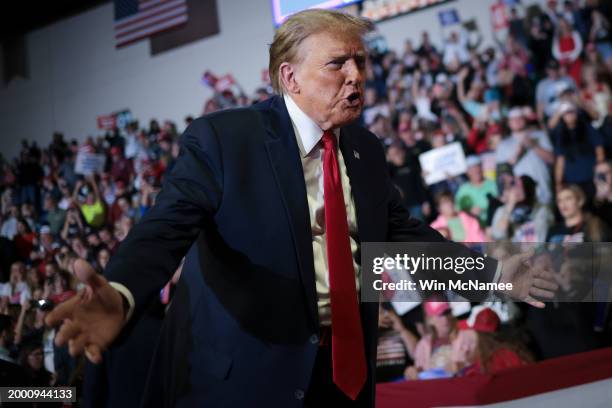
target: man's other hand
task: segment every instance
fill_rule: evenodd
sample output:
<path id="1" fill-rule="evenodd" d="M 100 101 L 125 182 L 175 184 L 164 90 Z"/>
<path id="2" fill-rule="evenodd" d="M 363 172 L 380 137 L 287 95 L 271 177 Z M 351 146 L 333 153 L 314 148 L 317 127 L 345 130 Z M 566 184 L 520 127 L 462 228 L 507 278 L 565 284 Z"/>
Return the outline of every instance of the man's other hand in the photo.
<path id="1" fill-rule="evenodd" d="M 544 302 L 537 299 L 550 299 L 554 298 L 558 285 L 555 281 L 554 276 L 550 271 L 537 269 L 532 267 L 529 262 L 535 251 L 531 250 L 523 253 L 516 254 L 503 261 L 501 274 L 500 283 L 512 283 L 513 287 L 509 294 L 512 298 L 523 301 L 537 308 L 545 308 Z"/>
<path id="2" fill-rule="evenodd" d="M 55 326 L 61 323 L 61 327 L 55 338 L 55 344 L 61 346 L 68 343 L 70 356 L 82 355 L 83 351 L 90 361 L 96 364 L 102 362 L 102 354 L 118 335 L 124 325 L 125 315 L 122 296 L 109 283 L 103 276 L 97 273 L 90 264 L 82 260 L 77 260 L 74 265 L 75 273 L 78 279 L 86 285 L 84 289 L 80 291 L 78 295 L 57 306 L 45 319 L 46 325 Z"/>

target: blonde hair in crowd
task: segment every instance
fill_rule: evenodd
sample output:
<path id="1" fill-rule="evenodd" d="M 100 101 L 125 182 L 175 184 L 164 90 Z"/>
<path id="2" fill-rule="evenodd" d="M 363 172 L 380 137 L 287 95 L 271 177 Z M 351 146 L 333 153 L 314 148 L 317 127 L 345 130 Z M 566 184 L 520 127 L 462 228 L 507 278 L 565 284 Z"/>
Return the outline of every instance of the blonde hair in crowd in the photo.
<path id="1" fill-rule="evenodd" d="M 272 86 L 276 93 L 283 94 L 283 89 L 279 73 L 280 65 L 284 62 L 294 63 L 298 61 L 298 51 L 301 44 L 308 36 L 322 32 L 329 32 L 344 38 L 362 37 L 368 32 L 374 29 L 374 24 L 365 19 L 334 10 L 308 9 L 291 15 L 277 30 L 269 49 L 269 73 Z"/>

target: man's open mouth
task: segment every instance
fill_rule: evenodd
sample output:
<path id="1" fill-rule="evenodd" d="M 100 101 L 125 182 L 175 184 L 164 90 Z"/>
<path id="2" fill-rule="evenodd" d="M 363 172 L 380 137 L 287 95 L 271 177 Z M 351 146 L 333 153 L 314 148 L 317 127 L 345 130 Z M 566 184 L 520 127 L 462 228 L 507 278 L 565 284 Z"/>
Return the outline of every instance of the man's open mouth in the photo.
<path id="1" fill-rule="evenodd" d="M 356 105 L 356 104 L 360 103 L 360 96 L 361 96 L 360 92 L 353 92 L 346 98 L 348 102 L 352 105 Z"/>

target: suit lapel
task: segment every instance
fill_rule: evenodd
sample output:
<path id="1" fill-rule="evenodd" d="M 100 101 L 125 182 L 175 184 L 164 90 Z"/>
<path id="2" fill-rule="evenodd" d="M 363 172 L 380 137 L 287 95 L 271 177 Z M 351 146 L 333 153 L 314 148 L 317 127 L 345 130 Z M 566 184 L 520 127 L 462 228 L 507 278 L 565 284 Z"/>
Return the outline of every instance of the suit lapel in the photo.
<path id="1" fill-rule="evenodd" d="M 265 141 L 268 157 L 274 171 L 275 178 L 282 196 L 286 214 L 288 218 L 292 233 L 298 261 L 300 274 L 310 314 L 313 320 L 313 327 L 318 327 L 318 316 L 312 244 L 312 237 L 308 204 L 305 182 L 298 145 L 291 121 L 282 97 L 273 97 L 269 110 L 261 110 L 267 118 L 266 127 L 270 138 Z"/>
<path id="2" fill-rule="evenodd" d="M 367 196 L 368 186 L 365 186 L 363 182 L 366 178 L 364 176 L 365 171 L 364 162 L 360 156 L 366 152 L 360 152 L 358 141 L 356 138 L 351 137 L 350 126 L 341 128 L 340 136 L 340 148 L 350 181 L 351 192 L 354 199 L 359 238 L 358 242 L 361 242 L 361 230 L 363 223 L 367 221 L 364 216 L 365 199 Z"/>

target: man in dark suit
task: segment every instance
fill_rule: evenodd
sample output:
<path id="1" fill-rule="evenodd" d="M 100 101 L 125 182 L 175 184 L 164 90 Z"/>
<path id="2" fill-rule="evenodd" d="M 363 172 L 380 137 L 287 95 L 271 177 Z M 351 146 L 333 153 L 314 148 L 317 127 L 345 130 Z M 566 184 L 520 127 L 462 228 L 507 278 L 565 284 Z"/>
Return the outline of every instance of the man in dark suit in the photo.
<path id="1" fill-rule="evenodd" d="M 221 111 L 193 121 L 182 137 L 182 151 L 154 206 L 126 238 L 106 269 L 105 278 L 94 274 L 84 262 L 77 262 L 76 271 L 88 285 L 79 298 L 59 306 L 47 320 L 51 325 L 64 321 L 55 342 L 68 343 L 72 354 L 84 353 L 95 363 L 120 332 L 126 321 L 138 318 L 186 255 L 183 271 L 159 340 L 142 405 L 146 406 L 264 407 L 373 406 L 378 303 L 359 303 L 359 268 L 356 262 L 361 241 L 442 241 L 441 235 L 411 217 L 401 204 L 398 192 L 389 181 L 383 150 L 375 135 L 352 123 L 359 117 L 363 103 L 365 56 L 362 35 L 371 28 L 368 22 L 336 11 L 310 10 L 293 15 L 279 29 L 270 48 L 270 72 L 274 87 L 281 94 L 250 108 Z M 479 278 L 486 281 L 512 280 L 522 258 L 512 259 L 501 266 L 491 260 Z M 547 294 L 531 280 L 514 294 L 540 306 L 529 294 Z"/>

